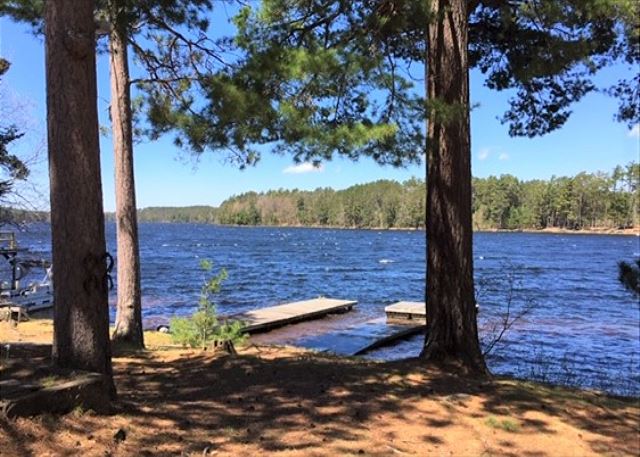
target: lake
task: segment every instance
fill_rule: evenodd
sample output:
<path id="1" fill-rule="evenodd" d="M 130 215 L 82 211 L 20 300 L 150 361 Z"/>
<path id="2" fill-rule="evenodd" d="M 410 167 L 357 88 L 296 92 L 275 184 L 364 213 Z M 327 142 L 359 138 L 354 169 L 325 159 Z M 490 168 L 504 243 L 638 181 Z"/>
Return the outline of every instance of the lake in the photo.
<path id="1" fill-rule="evenodd" d="M 479 323 L 483 340 L 491 340 L 492 331 L 505 315 L 508 302 L 511 317 L 528 307 L 529 312 L 517 320 L 487 359 L 493 373 L 509 374 L 539 380 L 591 387 L 623 394 L 640 395 L 640 308 L 635 298 L 617 282 L 617 261 L 632 260 L 640 254 L 639 237 L 629 236 L 504 233 L 476 233 L 474 240 L 474 260 L 480 308 Z M 143 303 L 144 321 L 157 322 L 175 315 L 187 315 L 194 310 L 203 275 L 199 268 L 200 259 L 210 259 L 216 267 L 225 267 L 230 275 L 216 301 L 220 314 L 230 314 L 256 308 L 321 296 L 358 300 L 357 311 L 305 326 L 304 334 L 325 332 L 350 323 L 384 316 L 383 307 L 398 300 L 423 301 L 425 274 L 425 234 L 420 231 L 347 230 L 261 227 L 247 228 L 189 224 L 140 224 Z M 50 255 L 49 225 L 32 225 L 17 235 L 21 246 Z M 388 359 L 418 355 L 423 341 L 421 335 L 397 345 L 374 352 L 370 357 Z M 115 255 L 115 225 L 107 224 L 108 249 Z M 281 338 L 293 343 L 302 333 L 282 331 Z"/>

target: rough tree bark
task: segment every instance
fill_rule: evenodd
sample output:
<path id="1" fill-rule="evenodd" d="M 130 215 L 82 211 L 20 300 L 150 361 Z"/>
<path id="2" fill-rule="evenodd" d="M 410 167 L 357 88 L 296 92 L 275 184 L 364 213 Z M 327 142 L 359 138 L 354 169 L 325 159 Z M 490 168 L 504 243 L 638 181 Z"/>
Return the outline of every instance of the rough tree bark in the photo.
<path id="1" fill-rule="evenodd" d="M 115 171 L 117 242 L 117 308 L 115 330 L 113 336 L 114 343 L 122 343 L 138 348 L 144 348 L 141 307 L 140 267 L 136 205 L 133 154 L 132 119 L 126 31 L 118 26 L 117 14 L 113 14 L 112 27 L 110 33 L 111 113 Z"/>
<path id="2" fill-rule="evenodd" d="M 434 18 L 428 25 L 427 78 L 427 94 L 432 106 L 427 124 L 427 245 L 427 335 L 421 357 L 432 360 L 461 362 L 465 368 L 473 372 L 488 373 L 480 348 L 477 328 L 473 274 L 472 241 L 471 182 L 468 63 L 467 58 L 467 5 L 465 0 L 431 0 L 431 10 Z"/>
<path id="3" fill-rule="evenodd" d="M 108 330 L 108 310 L 105 253 L 105 240 L 99 153 L 95 53 L 94 2 L 89 0 L 61 0 L 46 2 L 45 17 L 48 146 L 50 183 L 53 273 L 55 288 L 53 361 L 58 367 L 86 370 L 106 374 L 108 392 L 115 396 L 112 374 L 111 354 Z"/>

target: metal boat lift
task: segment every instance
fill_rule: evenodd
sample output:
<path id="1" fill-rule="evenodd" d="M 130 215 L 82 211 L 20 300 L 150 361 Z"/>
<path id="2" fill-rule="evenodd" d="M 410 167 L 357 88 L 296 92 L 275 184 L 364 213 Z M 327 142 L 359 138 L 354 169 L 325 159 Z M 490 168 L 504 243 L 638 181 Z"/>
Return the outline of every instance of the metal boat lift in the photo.
<path id="1" fill-rule="evenodd" d="M 10 264 L 11 274 L 11 282 L 3 281 L 0 285 L 0 308 L 8 308 L 10 314 L 16 311 L 19 316 L 32 312 L 47 309 L 53 307 L 53 291 L 51 263 L 44 259 L 30 256 L 27 249 L 19 248 L 14 232 L 0 232 L 0 255 Z M 43 268 L 44 276 L 40 281 L 34 282 L 22 287 L 21 282 L 33 268 Z"/>

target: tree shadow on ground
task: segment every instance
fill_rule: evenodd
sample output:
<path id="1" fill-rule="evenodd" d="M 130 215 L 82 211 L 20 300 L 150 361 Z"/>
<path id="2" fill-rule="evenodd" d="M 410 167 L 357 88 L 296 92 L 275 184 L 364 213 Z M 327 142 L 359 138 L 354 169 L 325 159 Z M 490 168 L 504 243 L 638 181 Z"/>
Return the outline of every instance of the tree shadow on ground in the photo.
<path id="1" fill-rule="evenodd" d="M 111 419 L 88 414 L 78 417 L 67 417 L 45 429 L 53 436 L 62 430 L 85 439 L 66 445 L 58 439 L 53 445 L 57 455 L 72 454 L 85 446 L 118 455 L 170 455 L 182 453 L 200 455 L 208 451 L 230 455 L 235 453 L 263 455 L 279 452 L 285 455 L 359 455 L 385 456 L 392 454 L 422 455 L 426 452 L 451 449 L 457 454 L 493 454 L 538 457 L 556 455 L 563 444 L 560 433 L 568 427 L 580 435 L 583 445 L 593 453 L 605 452 L 634 455 L 638 452 L 637 434 L 640 421 L 638 402 L 589 393 L 499 379 L 479 379 L 462 375 L 453 369 L 426 367 L 419 361 L 376 362 L 291 351 L 284 357 L 281 349 L 260 348 L 249 350 L 237 357 L 197 352 L 128 354 L 114 363 L 119 396 L 116 413 Z M 545 437 L 557 447 L 528 448 L 526 444 L 533 434 L 538 441 Z M 113 435 L 120 426 L 128 431 L 126 440 L 114 440 Z M 19 443 L 21 438 L 14 433 L 8 439 Z M 570 435 L 566 446 L 578 436 Z"/>
<path id="2" fill-rule="evenodd" d="M 597 435 L 589 442 L 594 452 L 618 455 L 637 455 L 640 450 L 640 399 L 625 398 L 592 391 L 583 391 L 545 384 L 504 379 L 493 383 L 488 390 L 484 408 L 488 413 L 495 414 L 506 413 L 520 418 L 530 412 L 536 412 L 548 417 L 555 417 L 563 423 L 569 424 L 580 430 Z M 525 418 L 520 421 L 525 427 L 545 433 L 555 433 L 547 420 L 536 418 Z"/>
<path id="3" fill-rule="evenodd" d="M 481 398 L 483 418 L 492 415 L 514 417 L 519 423 L 520 432 L 548 434 L 557 433 L 548 417 L 601 437 L 592 442 L 595 451 L 600 452 L 607 444 L 613 452 L 633 452 L 634 445 L 619 439 L 623 436 L 633 437 L 638 429 L 638 411 L 631 409 L 628 401 L 537 385 L 474 379 L 449 371 L 423 367 L 418 360 L 382 363 L 317 355 L 267 359 L 257 355 L 211 358 L 204 354 L 170 362 L 129 361 L 127 374 L 118 381 L 134 403 L 151 404 L 161 398 L 166 407 L 155 416 L 188 431 L 200 428 L 202 433 L 211 435 L 211 430 L 229 428 L 227 440 L 241 444 L 255 443 L 258 449 L 269 452 L 325 447 L 328 442 L 361 442 L 371 434 L 367 424 L 372 423 L 381 430 L 390 424 L 404 423 L 408 417 L 415 417 L 418 426 L 426 428 L 438 440 L 439 430 L 460 424 L 459 417 L 472 397 Z M 420 401 L 426 398 L 437 401 L 432 411 L 424 408 Z M 295 434 L 296 429 L 301 436 L 282 441 L 283 431 Z M 153 445 L 155 438 L 140 438 L 142 447 Z M 528 412 L 543 413 L 542 417 L 526 417 Z M 379 455 L 389 455 L 389 449 L 380 449 Z M 184 405 L 189 405 L 186 419 Z"/>

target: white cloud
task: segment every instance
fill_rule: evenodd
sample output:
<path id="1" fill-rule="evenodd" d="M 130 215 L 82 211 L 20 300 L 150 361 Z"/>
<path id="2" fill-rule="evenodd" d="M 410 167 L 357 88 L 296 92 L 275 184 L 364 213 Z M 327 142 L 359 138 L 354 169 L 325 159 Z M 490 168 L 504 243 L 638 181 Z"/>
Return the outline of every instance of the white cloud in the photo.
<path id="1" fill-rule="evenodd" d="M 628 135 L 629 137 L 634 138 L 640 138 L 640 123 L 635 125 L 629 130 Z"/>
<path id="2" fill-rule="evenodd" d="M 480 160 L 484 160 L 488 158 L 490 153 L 490 149 L 485 147 L 486 148 L 481 148 L 478 154 L 479 161 Z"/>
<path id="3" fill-rule="evenodd" d="M 509 154 L 505 153 L 501 153 L 498 158 L 502 161 L 505 161 L 509 159 Z"/>
<path id="4" fill-rule="evenodd" d="M 284 169 L 282 173 L 289 174 L 300 174 L 316 172 L 320 172 L 324 171 L 324 166 L 321 164 L 317 165 L 317 166 L 310 162 L 306 162 L 299 164 L 290 166 Z"/>

